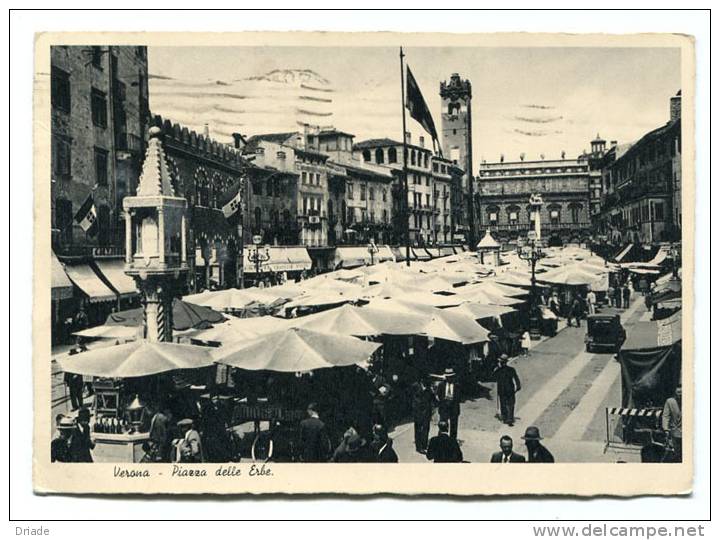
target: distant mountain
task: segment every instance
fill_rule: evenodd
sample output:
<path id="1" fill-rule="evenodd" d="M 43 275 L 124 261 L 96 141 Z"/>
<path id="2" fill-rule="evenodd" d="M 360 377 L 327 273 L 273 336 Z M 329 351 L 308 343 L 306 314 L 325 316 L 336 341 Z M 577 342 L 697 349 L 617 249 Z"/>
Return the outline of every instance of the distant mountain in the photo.
<path id="1" fill-rule="evenodd" d="M 262 75 L 252 76 L 243 80 L 262 81 L 275 82 L 295 85 L 308 84 L 330 85 L 330 81 L 323 77 L 313 70 L 307 69 L 275 69 Z"/>

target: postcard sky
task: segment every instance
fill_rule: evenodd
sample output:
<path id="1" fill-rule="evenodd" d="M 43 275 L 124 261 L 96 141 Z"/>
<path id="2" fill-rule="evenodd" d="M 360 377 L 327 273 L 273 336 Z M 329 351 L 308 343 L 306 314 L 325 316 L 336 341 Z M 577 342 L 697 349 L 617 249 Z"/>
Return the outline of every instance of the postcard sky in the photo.
<path id="1" fill-rule="evenodd" d="M 406 57 L 440 130 L 439 82 L 456 72 L 473 83 L 473 132 L 474 162 L 498 160 L 501 154 L 512 161 L 524 152 L 528 159 L 557 158 L 563 150 L 571 157 L 581 153 L 598 133 L 608 141 L 631 142 L 669 120 L 669 98 L 680 89 L 680 51 L 672 48 L 407 48 Z M 356 142 L 365 138 L 401 136 L 400 79 L 398 49 L 392 48 L 241 47 L 150 47 L 149 53 L 151 111 L 200 131 L 206 122 L 213 137 L 229 142 L 232 131 L 249 135 L 298 129 L 298 121 L 316 120 L 317 125 L 331 125 L 354 134 Z M 414 141 L 423 133 L 420 125 L 409 119 Z"/>

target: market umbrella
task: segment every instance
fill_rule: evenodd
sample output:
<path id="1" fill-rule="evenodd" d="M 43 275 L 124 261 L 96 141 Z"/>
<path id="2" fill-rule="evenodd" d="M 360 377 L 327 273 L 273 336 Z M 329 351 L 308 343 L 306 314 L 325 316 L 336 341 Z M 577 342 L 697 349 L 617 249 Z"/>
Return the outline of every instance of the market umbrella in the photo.
<path id="1" fill-rule="evenodd" d="M 176 299 L 173 302 L 173 330 L 186 330 L 192 328 L 207 328 L 214 324 L 226 320 L 224 315 L 210 308 L 200 306 L 180 300 Z M 122 326 L 141 326 L 143 323 L 143 308 L 136 308 L 109 314 L 105 324 L 107 325 Z"/>
<path id="2" fill-rule="evenodd" d="M 272 288 L 262 289 L 256 287 L 245 289 L 239 289 L 235 288 L 212 291 L 208 293 L 201 293 L 201 297 L 195 299 L 195 303 L 199 305 L 221 311 L 234 310 L 239 310 L 251 304 L 274 305 L 285 300 L 283 297 L 272 291 Z M 189 299 L 193 297 L 185 297 Z"/>
<path id="3" fill-rule="evenodd" d="M 126 378 L 147 376 L 182 369 L 194 369 L 212 366 L 213 358 L 210 354 L 210 348 L 191 345 L 187 345 L 164 342 L 149 342 L 142 340 L 100 349 L 96 349 L 65 357 L 59 360 L 62 371 L 89 376 L 116 378 Z"/>
<path id="4" fill-rule="evenodd" d="M 337 308 L 308 316 L 295 320 L 293 326 L 321 332 L 333 333 L 341 335 L 363 336 L 390 335 L 411 335 L 421 333 L 429 319 L 420 315 L 405 314 L 400 317 L 396 314 L 388 311 L 364 307 L 351 306 L 347 304 Z"/>
<path id="5" fill-rule="evenodd" d="M 359 298 L 359 294 L 347 294 L 331 291 L 313 290 L 291 301 L 284 306 L 286 310 L 298 307 L 316 307 L 332 305 L 338 305 L 349 302 L 355 301 Z"/>
<path id="6" fill-rule="evenodd" d="M 196 330 L 186 335 L 190 339 L 207 342 L 234 343 L 244 340 L 248 341 L 269 333 L 283 329 L 288 327 L 288 320 L 270 316 L 261 316 L 263 317 L 241 318 L 231 317 L 230 319 L 209 329 Z"/>
<path id="7" fill-rule="evenodd" d="M 436 309 L 433 313 L 431 321 L 424 327 L 424 334 L 439 339 L 443 339 L 467 345 L 468 344 L 483 342 L 488 340 L 489 332 L 469 316 L 444 310 Z"/>
<path id="8" fill-rule="evenodd" d="M 500 283 L 514 286 L 527 287 L 531 286 L 531 279 L 528 271 L 509 270 L 502 273 L 497 274 L 494 280 Z"/>
<path id="9" fill-rule="evenodd" d="M 141 332 L 140 327 L 130 326 L 104 325 L 97 326 L 72 333 L 73 335 L 86 338 L 107 339 L 116 339 L 129 340 L 141 337 Z"/>
<path id="10" fill-rule="evenodd" d="M 515 311 L 515 309 L 509 306 L 492 305 L 474 302 L 468 302 L 455 307 L 449 308 L 446 310 L 452 313 L 457 313 L 469 316 L 475 320 L 491 317 L 495 317 Z"/>
<path id="11" fill-rule="evenodd" d="M 302 328 L 291 328 L 263 336 L 249 342 L 222 347 L 212 350 L 216 362 L 247 370 L 265 370 L 281 372 L 304 372 L 317 369 L 364 364 L 381 345 L 351 337 L 318 332 Z"/>
<path id="12" fill-rule="evenodd" d="M 508 297 L 501 294 L 495 294 L 483 289 L 477 289 L 467 292 L 458 291 L 458 296 L 461 300 L 460 303 L 467 302 L 474 302 L 484 304 L 490 304 L 504 306 L 510 306 L 522 304 L 526 301 L 521 299 Z"/>
<path id="13" fill-rule="evenodd" d="M 599 279 L 599 275 L 588 272 L 573 266 L 569 267 L 565 266 L 538 276 L 538 281 L 558 285 L 569 285 L 573 286 L 586 285 L 590 285 Z"/>

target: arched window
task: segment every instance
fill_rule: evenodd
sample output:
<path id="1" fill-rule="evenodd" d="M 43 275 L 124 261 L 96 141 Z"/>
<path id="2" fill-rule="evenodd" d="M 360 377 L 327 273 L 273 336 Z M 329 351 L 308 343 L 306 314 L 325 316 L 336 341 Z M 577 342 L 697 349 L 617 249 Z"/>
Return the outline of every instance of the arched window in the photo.
<path id="1" fill-rule="evenodd" d="M 460 104 L 456 102 L 452 102 L 448 104 L 448 114 L 452 115 L 458 113 L 460 109 Z"/>
<path id="2" fill-rule="evenodd" d="M 258 232 L 259 233 L 262 227 L 262 211 L 260 207 L 256 207 L 254 212 L 255 214 L 255 224 L 256 232 Z"/>
<path id="3" fill-rule="evenodd" d="M 375 152 L 375 162 L 379 164 L 383 164 L 384 162 L 384 151 L 382 148 L 378 148 Z"/>
<path id="4" fill-rule="evenodd" d="M 498 225 L 499 219 L 499 209 L 496 205 L 487 207 L 487 212 L 488 224 L 492 226 Z"/>
<path id="5" fill-rule="evenodd" d="M 364 149 L 362 155 L 363 155 L 363 159 L 366 163 L 367 162 L 371 161 L 371 153 L 369 149 Z"/>
<path id="6" fill-rule="evenodd" d="M 558 204 L 548 204 L 548 211 L 551 225 L 556 225 L 560 224 L 561 218 L 561 206 Z"/>
<path id="7" fill-rule="evenodd" d="M 394 147 L 390 147 L 388 150 L 388 163 L 396 163 L 397 161 L 397 151 Z"/>
<path id="8" fill-rule="evenodd" d="M 578 203 L 574 203 L 569 205 L 569 207 L 571 215 L 571 219 L 573 223 L 578 223 L 580 220 L 580 213 L 582 209 L 582 205 Z"/>
<path id="9" fill-rule="evenodd" d="M 508 222 L 512 225 L 518 224 L 519 220 L 520 207 L 516 205 L 512 205 L 507 208 Z"/>

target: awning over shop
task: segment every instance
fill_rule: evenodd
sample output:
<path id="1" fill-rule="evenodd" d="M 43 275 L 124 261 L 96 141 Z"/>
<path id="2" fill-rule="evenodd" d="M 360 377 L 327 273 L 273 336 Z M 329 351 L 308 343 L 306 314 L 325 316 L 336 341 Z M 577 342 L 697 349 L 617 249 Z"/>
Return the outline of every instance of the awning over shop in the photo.
<path id="1" fill-rule="evenodd" d="M 124 272 L 124 260 L 96 260 L 95 263 L 100 271 L 106 279 L 119 294 L 121 298 L 126 298 L 139 294 L 133 279 Z"/>
<path id="2" fill-rule="evenodd" d="M 88 296 L 90 302 L 112 301 L 116 300 L 116 295 L 110 288 L 105 285 L 97 274 L 86 264 L 79 264 L 77 265 L 66 265 L 65 271 L 72 282 Z"/>
<path id="3" fill-rule="evenodd" d="M 455 253 L 452 247 L 453 246 L 443 246 L 439 248 L 440 255 L 441 257 L 454 255 Z"/>
<path id="4" fill-rule="evenodd" d="M 334 269 L 345 268 L 354 268 L 358 267 L 386 261 L 394 261 L 396 257 L 390 247 L 385 245 L 377 246 L 378 251 L 371 256 L 367 247 L 362 246 L 346 247 L 337 247 L 335 250 Z"/>
<path id="5" fill-rule="evenodd" d="M 288 272 L 308 270 L 312 267 L 312 261 L 305 247 L 289 247 L 273 246 L 269 248 L 269 259 L 260 264 L 260 272 Z M 254 253 L 254 248 L 246 249 L 245 268 L 245 273 L 255 273 L 257 269 L 256 263 L 250 259 L 252 253 Z M 263 253 L 263 247 L 260 252 Z"/>
<path id="6" fill-rule="evenodd" d="M 66 273 L 62 265 L 53 252 L 51 252 L 51 296 L 52 300 L 59 300 L 71 298 L 73 295 L 73 285 Z"/>
<path id="7" fill-rule="evenodd" d="M 628 255 L 633 246 L 633 244 L 628 244 L 623 250 L 614 257 L 614 261 L 620 263 L 618 262 L 622 262 L 624 258 Z"/>

